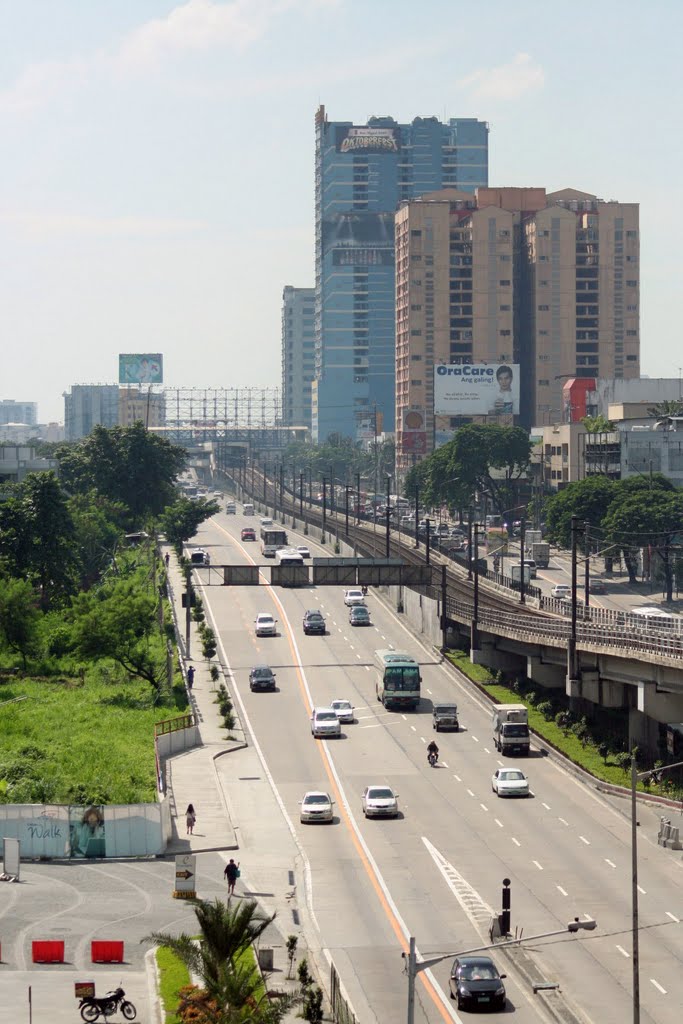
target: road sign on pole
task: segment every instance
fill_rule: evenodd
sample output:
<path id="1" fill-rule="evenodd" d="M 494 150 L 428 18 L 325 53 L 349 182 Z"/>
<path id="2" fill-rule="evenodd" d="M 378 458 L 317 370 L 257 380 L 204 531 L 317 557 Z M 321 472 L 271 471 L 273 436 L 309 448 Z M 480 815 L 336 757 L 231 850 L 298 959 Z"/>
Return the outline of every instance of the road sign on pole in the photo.
<path id="1" fill-rule="evenodd" d="M 184 899 L 196 899 L 196 857 L 191 854 L 184 854 L 175 856 L 175 886 L 173 892 L 173 898 Z"/>

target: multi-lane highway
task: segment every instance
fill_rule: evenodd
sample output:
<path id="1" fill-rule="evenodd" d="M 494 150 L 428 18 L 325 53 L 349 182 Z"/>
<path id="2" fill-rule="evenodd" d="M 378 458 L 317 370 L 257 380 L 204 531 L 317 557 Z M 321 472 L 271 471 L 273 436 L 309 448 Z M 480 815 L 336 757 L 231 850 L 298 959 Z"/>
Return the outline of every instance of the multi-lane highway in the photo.
<path id="1" fill-rule="evenodd" d="M 407 991 L 399 957 L 409 934 L 415 935 L 423 957 L 484 945 L 491 915 L 499 910 L 502 878 L 512 879 L 512 927 L 531 935 L 561 928 L 575 917 L 598 920 L 596 932 L 541 942 L 534 947 L 548 979 L 560 981 L 564 993 L 595 1024 L 615 1024 L 629 1018 L 631 1002 L 629 825 L 624 816 L 538 751 L 522 765 L 530 777 L 533 794 L 529 800 L 500 801 L 491 790 L 491 775 L 502 762 L 492 744 L 489 713 L 480 696 L 405 628 L 399 617 L 371 591 L 372 627 L 350 627 L 341 588 L 274 589 L 262 587 L 206 587 L 203 595 L 232 675 L 237 701 L 279 802 L 269 801 L 288 841 L 290 829 L 299 848 L 301 879 L 319 945 L 330 953 L 350 991 L 362 991 L 378 1022 L 405 1020 Z M 683 897 L 680 855 L 658 848 L 651 837 L 640 837 L 641 993 L 643 1024 L 677 1024 L 683 1002 Z M 374 650 L 388 645 L 410 651 L 422 664 L 423 700 L 417 713 L 386 712 L 375 698 Z M 262 561 L 259 545 L 239 542 L 240 527 L 258 524 L 258 517 L 219 515 L 202 527 L 197 540 L 210 551 L 212 564 Z M 460 1020 L 448 997 L 448 960 L 418 981 L 418 1022 Z M 311 706 L 328 704 L 335 697 L 349 698 L 356 708 L 356 723 L 345 726 L 340 740 L 313 740 L 309 722 Z M 432 737 L 431 704 L 436 698 L 458 701 L 462 731 L 438 736 L 442 762 L 433 770 L 426 762 L 426 745 Z M 399 793 L 399 820 L 365 821 L 359 801 L 365 784 L 389 783 Z M 522 1023 L 545 1020 L 537 1001 L 501 954 L 494 955 L 500 970 L 508 972 L 509 1009 Z M 300 825 L 297 805 L 306 789 L 327 789 L 337 804 L 332 826 Z M 248 671 L 256 663 L 267 663 L 277 671 L 277 693 L 250 693 Z M 301 622 L 306 608 L 320 609 L 327 619 L 328 635 L 304 637 Z M 278 637 L 256 639 L 252 625 L 258 611 L 271 611 L 279 621 Z M 237 759 L 233 774 L 234 804 L 239 805 L 241 767 Z M 310 544 L 313 554 L 326 552 L 290 531 L 290 541 Z M 253 749 L 233 757 L 254 758 Z M 248 856 L 258 857 L 257 840 Z"/>

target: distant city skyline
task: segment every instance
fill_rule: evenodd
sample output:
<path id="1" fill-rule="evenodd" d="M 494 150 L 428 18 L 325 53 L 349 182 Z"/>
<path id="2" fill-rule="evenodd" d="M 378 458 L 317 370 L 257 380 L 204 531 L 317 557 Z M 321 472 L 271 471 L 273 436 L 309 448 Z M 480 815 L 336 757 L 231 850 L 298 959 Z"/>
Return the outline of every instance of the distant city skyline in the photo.
<path id="1" fill-rule="evenodd" d="M 511 6 L 490 0 L 486 21 L 463 37 L 464 4 L 459 16 L 451 0 L 372 0 L 124 0 L 112 5 L 1 0 L 0 124 L 4 153 L 0 176 L 0 306 L 3 311 L 3 398 L 37 402 L 41 422 L 64 419 L 63 393 L 74 384 L 116 382 L 119 352 L 163 352 L 166 386 L 277 386 L 281 379 L 281 307 L 283 286 L 310 287 L 314 280 L 314 114 L 322 102 L 334 117 L 363 125 L 372 114 L 409 122 L 416 116 L 473 117 L 489 122 L 489 183 L 494 186 L 543 184 L 549 191 L 572 187 L 641 204 L 641 371 L 653 377 L 677 377 L 682 360 L 675 307 L 681 273 L 679 179 L 683 142 L 667 112 L 677 109 L 682 90 L 678 50 L 683 7 L 669 0 L 655 0 L 646 11 L 634 0 L 573 3 L 570 13 L 530 0 Z"/>

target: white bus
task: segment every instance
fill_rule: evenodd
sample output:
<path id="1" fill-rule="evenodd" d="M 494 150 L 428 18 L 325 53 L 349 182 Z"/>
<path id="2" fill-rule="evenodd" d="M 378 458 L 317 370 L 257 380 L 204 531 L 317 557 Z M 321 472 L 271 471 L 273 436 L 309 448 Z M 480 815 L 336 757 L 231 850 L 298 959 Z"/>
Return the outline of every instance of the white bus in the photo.
<path id="1" fill-rule="evenodd" d="M 414 709 L 419 705 L 421 677 L 419 665 L 415 658 L 406 652 L 388 649 L 375 650 L 375 659 L 378 672 L 376 683 L 376 697 L 387 709 L 404 708 Z"/>
<path id="2" fill-rule="evenodd" d="M 281 548 L 275 552 L 275 561 L 277 565 L 299 565 L 303 566 L 305 563 L 302 555 L 295 548 Z"/>
<path id="3" fill-rule="evenodd" d="M 274 526 L 262 526 L 260 532 L 262 554 L 266 557 L 274 557 L 279 550 L 288 546 L 288 540 L 286 531 Z"/>

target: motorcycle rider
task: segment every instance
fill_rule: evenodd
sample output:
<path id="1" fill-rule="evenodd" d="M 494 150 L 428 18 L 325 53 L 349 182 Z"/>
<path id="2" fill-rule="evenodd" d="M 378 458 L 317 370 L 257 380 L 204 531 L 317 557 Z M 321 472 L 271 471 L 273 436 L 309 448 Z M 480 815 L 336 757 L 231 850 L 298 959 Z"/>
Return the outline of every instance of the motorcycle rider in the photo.
<path id="1" fill-rule="evenodd" d="M 433 756 L 435 764 L 438 759 L 439 751 L 438 744 L 432 739 L 428 746 L 427 750 L 428 754 L 428 760 L 431 760 L 432 756 Z"/>

